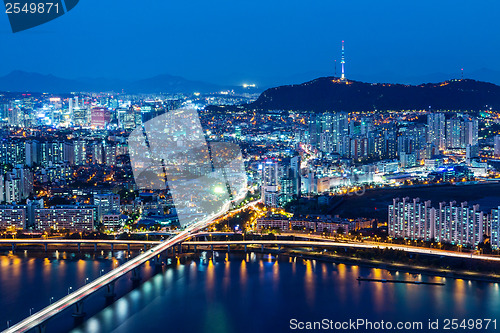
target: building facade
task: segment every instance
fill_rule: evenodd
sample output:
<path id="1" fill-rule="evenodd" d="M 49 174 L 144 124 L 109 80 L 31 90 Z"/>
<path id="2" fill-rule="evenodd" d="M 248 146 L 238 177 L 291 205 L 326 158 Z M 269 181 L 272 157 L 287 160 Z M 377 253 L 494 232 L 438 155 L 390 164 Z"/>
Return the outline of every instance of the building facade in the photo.
<path id="1" fill-rule="evenodd" d="M 58 230 L 63 230 L 63 229 L 75 232 L 90 232 L 94 231 L 95 221 L 95 206 L 57 206 L 49 208 L 38 208 L 34 210 L 34 220 L 36 228 L 41 231 Z"/>
<path id="2" fill-rule="evenodd" d="M 479 205 L 469 206 L 466 201 L 458 205 L 454 202 L 443 202 L 439 203 L 439 207 L 431 207 L 431 201 L 420 202 L 419 198 L 412 199 L 406 198 L 401 199 L 396 198 L 388 208 L 388 231 L 390 237 L 408 239 L 451 243 L 455 245 L 470 246 L 474 247 L 483 241 L 483 235 L 487 234 L 490 230 L 487 215 L 479 210 Z"/>
<path id="3" fill-rule="evenodd" d="M 7 229 L 12 228 L 17 230 L 26 229 L 26 223 L 27 219 L 26 212 L 26 206 L 4 205 L 0 205 L 0 229 Z"/>

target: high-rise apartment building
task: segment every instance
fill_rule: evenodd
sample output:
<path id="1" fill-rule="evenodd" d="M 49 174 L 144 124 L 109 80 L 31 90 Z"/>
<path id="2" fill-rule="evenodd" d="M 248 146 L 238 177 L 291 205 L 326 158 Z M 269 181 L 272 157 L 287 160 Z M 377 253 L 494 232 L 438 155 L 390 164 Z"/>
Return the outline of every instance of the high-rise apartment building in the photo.
<path id="1" fill-rule="evenodd" d="M 421 202 L 418 198 L 412 200 L 405 198 L 401 199 L 393 199 L 393 204 L 388 206 L 388 216 L 389 236 L 409 239 L 451 243 L 456 245 L 471 246 L 476 246 L 483 241 L 483 235 L 488 231 L 488 221 L 487 217 L 483 212 L 479 210 L 479 205 L 469 206 L 464 202 L 458 205 L 454 202 L 441 202 L 437 208 L 432 207 L 430 201 Z"/>
<path id="2" fill-rule="evenodd" d="M 278 162 L 271 160 L 266 160 L 262 165 L 262 171 L 261 175 L 262 179 L 261 193 L 261 197 L 264 204 L 268 206 L 275 207 L 278 205 L 278 199 L 280 187 L 278 175 Z"/>
<path id="3" fill-rule="evenodd" d="M 427 142 L 434 145 L 438 150 L 445 150 L 445 115 L 441 113 L 432 113 L 427 116 L 427 123 L 428 127 L 427 134 Z"/>
<path id="4" fill-rule="evenodd" d="M 500 157 L 500 135 L 498 135 L 494 137 L 494 157 Z"/>

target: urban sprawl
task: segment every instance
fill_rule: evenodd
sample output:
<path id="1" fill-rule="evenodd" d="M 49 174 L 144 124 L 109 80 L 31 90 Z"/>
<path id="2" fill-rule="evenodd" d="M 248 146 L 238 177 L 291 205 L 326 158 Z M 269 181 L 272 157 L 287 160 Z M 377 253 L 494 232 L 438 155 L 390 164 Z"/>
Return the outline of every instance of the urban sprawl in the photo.
<path id="1" fill-rule="evenodd" d="M 477 204 L 457 203 L 445 198 L 435 205 L 427 198 L 394 197 L 386 218 L 381 220 L 366 216 L 348 219 L 327 208 L 334 204 L 334 198 L 356 195 L 372 190 L 449 184 L 464 185 L 497 182 L 500 157 L 500 114 L 487 107 L 479 111 L 429 110 L 345 112 L 296 112 L 292 110 L 249 110 L 238 105 L 256 100 L 257 94 L 224 91 L 211 94 L 142 95 L 78 93 L 64 95 L 19 93 L 0 93 L 0 230 L 4 235 L 22 232 L 35 234 L 109 232 L 145 230 L 170 230 L 178 228 L 175 207 L 168 191 L 140 190 L 135 183 L 128 152 L 128 137 L 133 130 L 148 121 L 177 108 L 192 108 L 198 110 L 207 140 L 237 143 L 242 148 L 250 197 L 260 199 L 262 203 L 257 217 L 237 227 L 246 232 L 270 230 L 311 232 L 331 235 L 353 233 L 372 228 L 385 227 L 387 239 L 418 240 L 474 248 L 488 240 L 494 250 L 499 248 L 500 208 L 484 213 Z M 305 211 L 298 206 L 304 202 L 328 209 Z"/>

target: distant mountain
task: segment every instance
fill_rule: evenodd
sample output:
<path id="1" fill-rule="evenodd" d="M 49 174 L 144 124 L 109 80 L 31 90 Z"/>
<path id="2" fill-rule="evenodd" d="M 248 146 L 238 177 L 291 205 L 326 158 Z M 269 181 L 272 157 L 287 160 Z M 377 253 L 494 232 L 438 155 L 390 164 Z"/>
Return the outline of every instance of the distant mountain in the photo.
<path id="1" fill-rule="evenodd" d="M 500 109 L 500 86 L 490 83 L 468 79 L 462 80 L 452 80 L 439 83 L 432 83 L 415 85 L 368 83 L 349 80 L 344 81 L 334 77 L 323 77 L 298 85 L 282 86 L 265 90 L 255 102 L 248 105 L 247 108 L 269 110 L 281 110 L 314 111 L 318 112 L 327 111 L 357 111 L 427 109 L 430 105 L 433 109 L 456 110 L 475 110 L 484 109 L 487 105 L 497 109 Z"/>
<path id="2" fill-rule="evenodd" d="M 23 92 L 41 92 L 58 93 L 81 92 L 119 92 L 124 91 L 130 93 L 188 93 L 199 92 L 204 93 L 215 92 L 223 90 L 233 89 L 240 92 L 244 88 L 232 86 L 221 86 L 209 83 L 198 81 L 192 81 L 178 76 L 166 75 L 160 75 L 150 78 L 133 81 L 122 80 L 118 79 L 94 78 L 66 79 L 50 75 L 20 71 L 14 71 L 0 78 L 0 91 Z"/>
<path id="3" fill-rule="evenodd" d="M 46 75 L 35 73 L 20 71 L 14 71 L 0 78 L 0 91 L 23 92 L 68 92 L 84 90 L 85 88 L 85 84 L 79 81 L 60 78 L 52 75 Z"/>

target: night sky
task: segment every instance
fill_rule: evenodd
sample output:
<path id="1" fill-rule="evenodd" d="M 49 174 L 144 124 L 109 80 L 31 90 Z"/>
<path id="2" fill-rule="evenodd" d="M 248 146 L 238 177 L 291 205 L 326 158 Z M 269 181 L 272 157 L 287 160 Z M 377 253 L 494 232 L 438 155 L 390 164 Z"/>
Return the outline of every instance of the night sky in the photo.
<path id="1" fill-rule="evenodd" d="M 467 74 L 486 68 L 500 73 L 500 25 L 498 19 L 500 12 L 500 0 L 459 1 L 455 0 L 409 1 L 337 0 L 176 0 L 82 0 L 73 10 L 56 20 L 24 32 L 12 33 L 5 13 L 0 13 L 0 76 L 15 70 L 22 70 L 56 75 L 67 78 L 97 77 L 138 79 L 161 74 L 177 75 L 192 79 L 225 84 L 253 82 L 263 85 L 298 81 L 323 75 L 334 75 L 334 59 L 340 72 L 341 41 L 346 40 L 346 74 L 348 78 L 372 81 L 403 81 L 439 73 L 459 77 L 462 66 Z"/>

